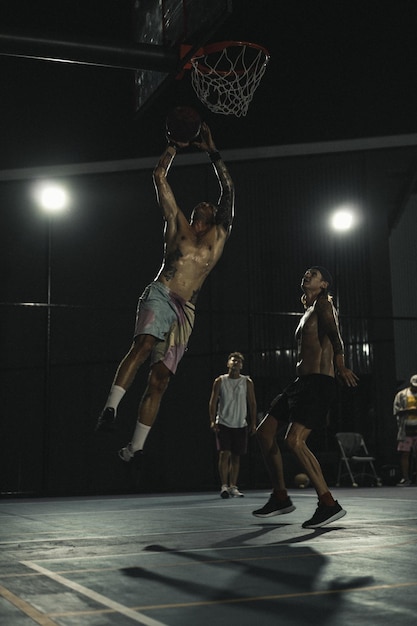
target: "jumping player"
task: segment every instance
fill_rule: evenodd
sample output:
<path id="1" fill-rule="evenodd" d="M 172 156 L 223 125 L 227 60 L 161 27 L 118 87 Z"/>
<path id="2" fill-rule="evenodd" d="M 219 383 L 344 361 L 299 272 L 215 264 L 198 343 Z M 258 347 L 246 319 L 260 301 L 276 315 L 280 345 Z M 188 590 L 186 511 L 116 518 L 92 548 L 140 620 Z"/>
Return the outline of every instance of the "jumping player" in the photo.
<path id="1" fill-rule="evenodd" d="M 213 165 L 221 190 L 217 205 L 201 201 L 194 209 L 189 223 L 177 203 L 167 179 L 167 174 L 179 148 L 183 148 L 189 144 L 169 141 L 154 170 L 153 176 L 158 202 L 163 212 L 165 245 L 162 267 L 152 283 L 147 286 L 139 299 L 133 343 L 129 351 L 119 365 L 103 411 L 98 419 L 96 430 L 113 430 L 118 405 L 133 381 L 139 368 L 147 358 L 151 357 L 150 371 L 147 385 L 139 406 L 137 422 L 131 441 L 119 451 L 120 458 L 127 462 L 133 459 L 136 452 L 141 451 L 157 415 L 162 397 L 185 351 L 194 325 L 195 303 L 203 283 L 220 258 L 231 230 L 234 213 L 234 185 L 227 168 L 217 150 L 208 125 L 203 122 L 199 138 L 192 143 L 195 147 L 207 153 Z"/>

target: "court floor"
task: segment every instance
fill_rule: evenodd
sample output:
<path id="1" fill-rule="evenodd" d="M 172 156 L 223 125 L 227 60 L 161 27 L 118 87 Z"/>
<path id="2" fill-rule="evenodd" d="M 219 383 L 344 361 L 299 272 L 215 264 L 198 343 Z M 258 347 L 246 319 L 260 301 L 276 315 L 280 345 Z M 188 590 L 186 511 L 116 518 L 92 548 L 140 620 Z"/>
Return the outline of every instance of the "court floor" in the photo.
<path id="1" fill-rule="evenodd" d="M 311 488 L 289 491 L 297 510 L 290 514 L 266 519 L 253 518 L 251 511 L 262 506 L 268 497 L 268 491 L 248 491 L 243 498 L 222 500 L 217 492 L 37 499 L 0 499 L 0 623 L 21 626 L 37 624 L 44 626 L 127 626 L 134 623 L 152 626 L 254 626 L 319 624 L 333 626 L 381 624 L 415 626 L 417 605 L 417 487 L 335 488 L 332 492 L 349 514 L 322 529 L 302 529 L 301 523 L 310 517 L 316 506 L 315 492 Z"/>

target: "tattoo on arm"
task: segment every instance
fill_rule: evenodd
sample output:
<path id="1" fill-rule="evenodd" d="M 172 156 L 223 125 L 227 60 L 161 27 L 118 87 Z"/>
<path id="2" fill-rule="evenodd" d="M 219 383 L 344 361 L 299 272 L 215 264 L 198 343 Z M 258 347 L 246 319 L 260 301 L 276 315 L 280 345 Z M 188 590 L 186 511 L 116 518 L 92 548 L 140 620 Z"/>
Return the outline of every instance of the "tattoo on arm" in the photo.
<path id="1" fill-rule="evenodd" d="M 233 220 L 233 199 L 232 194 L 229 190 L 223 193 L 216 215 L 216 224 L 222 225 L 227 232 L 230 228 Z"/>
<path id="2" fill-rule="evenodd" d="M 229 231 L 234 217 L 234 202 L 235 196 L 234 185 L 226 166 L 222 160 L 219 160 L 213 163 L 221 188 L 221 193 L 218 202 L 218 209 L 216 215 L 216 224 L 222 225 L 226 231 Z"/>

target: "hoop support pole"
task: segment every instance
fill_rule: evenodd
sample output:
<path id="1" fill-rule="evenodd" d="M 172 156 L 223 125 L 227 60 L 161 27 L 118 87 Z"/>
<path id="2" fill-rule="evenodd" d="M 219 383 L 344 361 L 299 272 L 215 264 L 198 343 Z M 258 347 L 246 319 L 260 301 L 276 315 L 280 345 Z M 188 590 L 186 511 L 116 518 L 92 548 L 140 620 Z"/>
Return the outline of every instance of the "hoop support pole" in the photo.
<path id="1" fill-rule="evenodd" d="M 136 44 L 132 46 L 127 46 L 122 43 L 91 43 L 39 38 L 23 35 L 0 34 L 0 55 L 40 60 L 44 60 L 123 69 L 130 69 L 135 70 L 139 69 L 166 72 L 174 72 L 178 65 L 178 50 L 172 47 L 166 47 L 149 44 Z"/>

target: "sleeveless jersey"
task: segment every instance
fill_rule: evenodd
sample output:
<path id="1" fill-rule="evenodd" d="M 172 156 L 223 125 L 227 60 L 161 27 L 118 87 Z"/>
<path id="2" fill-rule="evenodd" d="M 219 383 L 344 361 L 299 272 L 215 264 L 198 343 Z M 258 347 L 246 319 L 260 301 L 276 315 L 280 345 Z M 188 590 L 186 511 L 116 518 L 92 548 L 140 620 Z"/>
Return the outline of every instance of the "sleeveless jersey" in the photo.
<path id="1" fill-rule="evenodd" d="M 241 428 L 247 425 L 247 376 L 240 375 L 237 379 L 232 378 L 227 374 L 220 376 L 221 381 L 220 386 L 219 398 L 217 410 L 216 422 L 232 428 Z"/>

